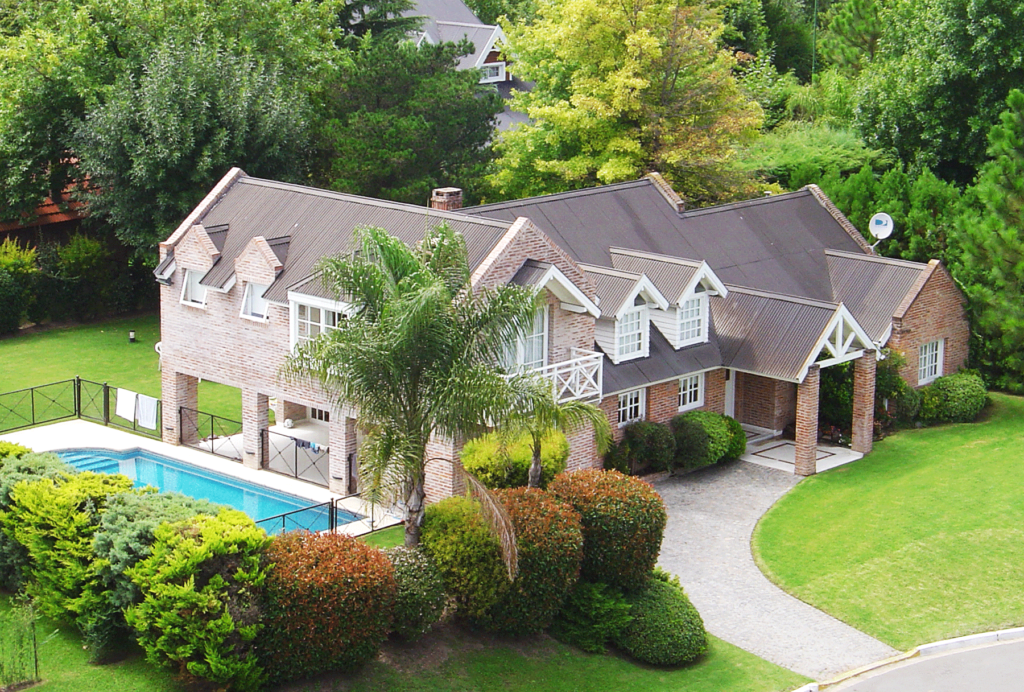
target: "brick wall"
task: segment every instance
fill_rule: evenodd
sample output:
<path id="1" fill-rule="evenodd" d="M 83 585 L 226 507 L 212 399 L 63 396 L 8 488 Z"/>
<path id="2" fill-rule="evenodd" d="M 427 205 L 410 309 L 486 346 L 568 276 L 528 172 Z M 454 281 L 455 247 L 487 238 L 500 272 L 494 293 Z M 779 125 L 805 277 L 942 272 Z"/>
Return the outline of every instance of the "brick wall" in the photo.
<path id="1" fill-rule="evenodd" d="M 735 407 L 736 418 L 742 423 L 780 432 L 796 418 L 796 384 L 742 372 L 737 372 Z"/>
<path id="2" fill-rule="evenodd" d="M 901 305 L 893 322 L 893 331 L 887 346 L 904 354 L 907 362 L 899 374 L 912 386 L 918 386 L 918 362 L 920 345 L 944 338 L 943 374 L 952 374 L 964 366 L 968 358 L 969 327 L 964 307 L 964 297 L 945 268 L 936 260 L 931 260 L 930 274 L 918 294 L 909 305 Z"/>

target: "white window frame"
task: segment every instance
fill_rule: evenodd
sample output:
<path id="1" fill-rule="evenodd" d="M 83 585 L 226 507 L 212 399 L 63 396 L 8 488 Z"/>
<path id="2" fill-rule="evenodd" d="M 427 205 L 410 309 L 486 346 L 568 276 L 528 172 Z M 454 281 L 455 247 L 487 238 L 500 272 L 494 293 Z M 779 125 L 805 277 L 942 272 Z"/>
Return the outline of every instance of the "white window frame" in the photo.
<path id="1" fill-rule="evenodd" d="M 266 323 L 269 318 L 269 311 L 270 303 L 264 298 L 265 292 L 269 289 L 269 285 L 260 284 L 252 282 L 246 282 L 240 315 L 244 319 L 261 323 Z M 262 306 L 263 314 L 256 313 L 254 301 L 262 301 Z M 258 290 L 258 295 L 254 294 Z"/>
<path id="2" fill-rule="evenodd" d="M 705 393 L 705 381 L 704 372 L 694 374 L 685 376 L 679 379 L 679 406 L 678 410 L 681 412 L 699 408 L 704 405 Z"/>
<path id="3" fill-rule="evenodd" d="M 944 337 L 920 345 L 919 349 L 918 370 L 918 385 L 924 385 L 932 382 L 943 374 L 944 347 Z"/>
<path id="4" fill-rule="evenodd" d="M 693 294 L 681 302 L 677 309 L 679 342 L 681 347 L 698 343 L 705 343 L 708 339 L 708 300 L 706 291 L 702 291 Z M 686 336 L 686 332 L 692 328 L 695 322 L 698 329 L 696 335 Z M 696 315 L 691 314 L 687 316 L 687 311 L 691 313 L 696 311 Z"/>
<path id="5" fill-rule="evenodd" d="M 522 337 L 517 345 L 517 365 L 524 370 L 529 370 L 546 366 L 548 362 L 549 309 L 547 305 L 538 308 L 535 314 L 532 332 Z M 540 342 L 541 352 L 539 363 L 535 360 L 528 363 L 526 360 L 528 352 L 527 345 L 531 340 L 535 342 Z M 537 330 L 538 322 L 541 328 L 539 332 Z"/>
<path id="6" fill-rule="evenodd" d="M 208 288 L 199 284 L 205 273 L 200 270 L 184 269 L 182 283 L 182 290 L 180 296 L 180 303 L 194 308 L 205 309 L 208 292 Z M 201 291 L 201 300 L 194 300 L 190 288 L 194 284 L 196 290 Z"/>
<path id="7" fill-rule="evenodd" d="M 298 302 L 295 306 L 295 321 L 296 325 L 295 334 L 296 344 L 301 344 L 329 331 L 337 329 L 340 322 L 345 316 L 343 312 Z M 310 329 L 314 324 L 317 330 L 316 334 L 303 336 L 300 331 L 303 324 L 309 325 Z M 317 312 L 315 319 L 312 314 L 312 310 Z M 334 319 L 329 319 L 327 315 L 334 315 Z M 305 310 L 306 318 L 301 314 Z"/>
<path id="8" fill-rule="evenodd" d="M 499 62 L 495 63 L 485 63 L 481 65 L 481 78 L 480 83 L 493 83 L 505 80 L 506 76 L 506 66 L 504 62 Z M 488 75 L 489 68 L 496 70 L 496 74 L 492 75 Z"/>
<path id="9" fill-rule="evenodd" d="M 646 388 L 641 388 L 619 394 L 617 414 L 618 416 L 618 427 L 623 427 L 631 423 L 644 420 L 646 416 Z"/>
<path id="10" fill-rule="evenodd" d="M 649 334 L 649 311 L 646 305 L 639 305 L 623 313 L 615 322 L 615 347 L 617 362 L 643 357 L 648 354 Z M 635 336 L 639 335 L 639 342 L 634 349 L 624 353 L 623 346 L 624 339 L 631 338 L 627 344 L 631 346 L 636 343 Z M 637 316 L 638 328 L 626 331 L 627 319 Z"/>

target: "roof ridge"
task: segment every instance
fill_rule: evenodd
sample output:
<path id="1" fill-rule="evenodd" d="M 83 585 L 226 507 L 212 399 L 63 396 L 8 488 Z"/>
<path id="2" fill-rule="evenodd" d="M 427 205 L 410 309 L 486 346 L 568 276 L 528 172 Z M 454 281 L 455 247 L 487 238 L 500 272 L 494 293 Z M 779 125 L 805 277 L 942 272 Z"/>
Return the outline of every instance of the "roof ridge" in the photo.
<path id="1" fill-rule="evenodd" d="M 805 186 L 801 190 L 807 190 L 814 198 L 836 221 L 859 246 L 864 250 L 866 254 L 875 255 L 874 251 L 863 236 L 821 188 L 817 185 L 812 183 Z"/>
<path id="2" fill-rule="evenodd" d="M 404 211 L 442 218 L 446 218 L 485 225 L 500 228 L 509 228 L 509 223 L 487 218 L 450 211 L 444 211 L 407 203 L 376 199 L 348 193 L 344 193 L 292 183 L 288 183 L 246 176 L 235 181 L 239 184 L 252 184 L 269 188 L 291 190 L 307 195 L 400 211 Z"/>
<path id="3" fill-rule="evenodd" d="M 837 310 L 843 303 L 837 302 L 822 301 L 801 296 L 780 293 L 731 284 L 725 284 L 728 288 L 730 293 L 734 292 L 788 302 L 816 307 L 827 308 L 833 310 Z"/>
<path id="4" fill-rule="evenodd" d="M 705 207 L 689 209 L 679 214 L 680 218 L 686 218 L 705 215 L 754 206 L 776 202 L 784 198 L 792 198 L 810 194 L 800 189 L 799 191 L 789 192 L 768 196 L 761 197 Z"/>
<path id="5" fill-rule="evenodd" d="M 483 23 L 475 24 L 464 22 L 445 20 L 440 20 L 434 19 L 435 24 L 442 24 L 459 26 L 490 29 L 493 31 L 498 25 L 488 25 Z"/>
<path id="6" fill-rule="evenodd" d="M 824 251 L 826 255 L 838 256 L 856 260 L 872 262 L 897 266 L 911 267 L 923 271 L 928 268 L 928 264 L 897 258 L 886 257 L 874 254 L 870 255 L 839 250 L 825 249 Z"/>
<path id="7" fill-rule="evenodd" d="M 623 248 L 613 246 L 609 248 L 609 254 L 629 256 L 660 262 L 674 264 L 681 264 L 696 267 L 700 267 L 703 261 L 680 257 Z"/>
<path id="8" fill-rule="evenodd" d="M 469 207 L 466 209 L 478 210 L 493 209 L 505 206 L 521 206 L 539 200 L 551 200 L 562 199 L 567 197 L 586 196 L 603 193 L 613 188 L 617 189 L 647 185 L 654 185 L 653 181 L 645 178 L 602 185 L 563 192 L 538 195 L 512 200 L 508 200 Z"/>
<path id="9" fill-rule="evenodd" d="M 577 264 L 586 272 L 598 274 L 602 274 L 619 278 L 627 279 L 636 281 L 641 279 L 645 275 L 642 273 L 636 273 L 618 269 L 583 263 Z"/>

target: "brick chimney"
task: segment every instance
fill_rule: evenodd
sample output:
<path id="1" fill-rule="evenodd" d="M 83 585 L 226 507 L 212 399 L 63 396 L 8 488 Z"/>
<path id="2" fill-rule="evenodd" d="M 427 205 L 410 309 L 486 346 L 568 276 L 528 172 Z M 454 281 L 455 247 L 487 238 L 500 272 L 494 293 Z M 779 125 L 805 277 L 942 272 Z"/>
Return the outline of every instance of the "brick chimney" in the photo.
<path id="1" fill-rule="evenodd" d="M 462 208 L 462 200 L 463 192 L 461 188 L 451 187 L 435 188 L 430 199 L 430 207 L 437 210 L 446 211 L 458 210 Z"/>

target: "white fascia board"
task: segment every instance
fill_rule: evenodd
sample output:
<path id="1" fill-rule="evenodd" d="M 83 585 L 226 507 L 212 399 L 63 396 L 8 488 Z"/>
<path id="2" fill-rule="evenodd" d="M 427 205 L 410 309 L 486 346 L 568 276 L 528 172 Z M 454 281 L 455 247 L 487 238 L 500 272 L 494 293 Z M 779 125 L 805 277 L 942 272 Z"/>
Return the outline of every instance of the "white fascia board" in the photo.
<path id="1" fill-rule="evenodd" d="M 847 328 L 851 330 L 856 341 L 859 341 L 860 349 L 848 348 L 846 352 L 839 357 L 827 359 L 823 363 L 827 366 L 854 359 L 863 355 L 864 351 L 876 348 L 870 337 L 854 318 L 844 304 L 840 303 L 833 316 L 823 330 L 809 356 L 801 368 L 798 381 L 803 383 L 809 369 L 816 361 L 837 326 L 840 322 Z M 849 347 L 854 347 L 852 339 Z"/>
<path id="2" fill-rule="evenodd" d="M 496 49 L 495 46 L 500 41 L 505 41 L 506 38 L 500 26 L 495 25 L 491 34 L 486 44 L 486 49 L 481 51 L 476 62 L 475 67 L 480 69 L 485 63 L 486 59 L 490 52 Z"/>
<path id="3" fill-rule="evenodd" d="M 312 307 L 328 310 L 341 313 L 348 313 L 352 306 L 346 303 L 323 298 L 318 296 L 314 296 L 294 291 L 288 291 L 288 296 L 289 304 L 294 303 L 298 303 Z"/>
<path id="4" fill-rule="evenodd" d="M 680 305 L 694 294 L 698 283 L 706 283 L 722 297 L 727 297 L 728 293 L 727 287 L 719 278 L 709 266 L 706 261 L 702 261 L 700 267 L 677 300 L 676 304 Z"/>
<path id="5" fill-rule="evenodd" d="M 885 347 L 892 335 L 893 326 L 891 320 L 888 325 L 886 330 L 881 338 L 876 344 L 879 350 L 879 359 L 881 359 L 881 349 Z"/>
<path id="6" fill-rule="evenodd" d="M 563 302 L 578 305 L 596 318 L 601 317 L 601 311 L 594 301 L 590 300 L 557 266 L 551 265 L 535 285 L 540 289 L 546 289 L 550 291 Z"/>
<path id="7" fill-rule="evenodd" d="M 205 286 L 207 291 L 211 291 L 223 294 L 230 292 L 235 285 L 237 280 L 236 276 L 233 272 L 223 287 L 218 288 L 210 286 Z"/>
<path id="8" fill-rule="evenodd" d="M 637 296 L 642 294 L 646 294 L 648 303 L 654 303 L 659 309 L 666 310 L 669 308 L 669 302 L 646 275 L 641 275 L 630 295 L 623 302 L 615 316 L 616 320 L 621 319 L 626 312 L 634 309 L 634 302 Z"/>

